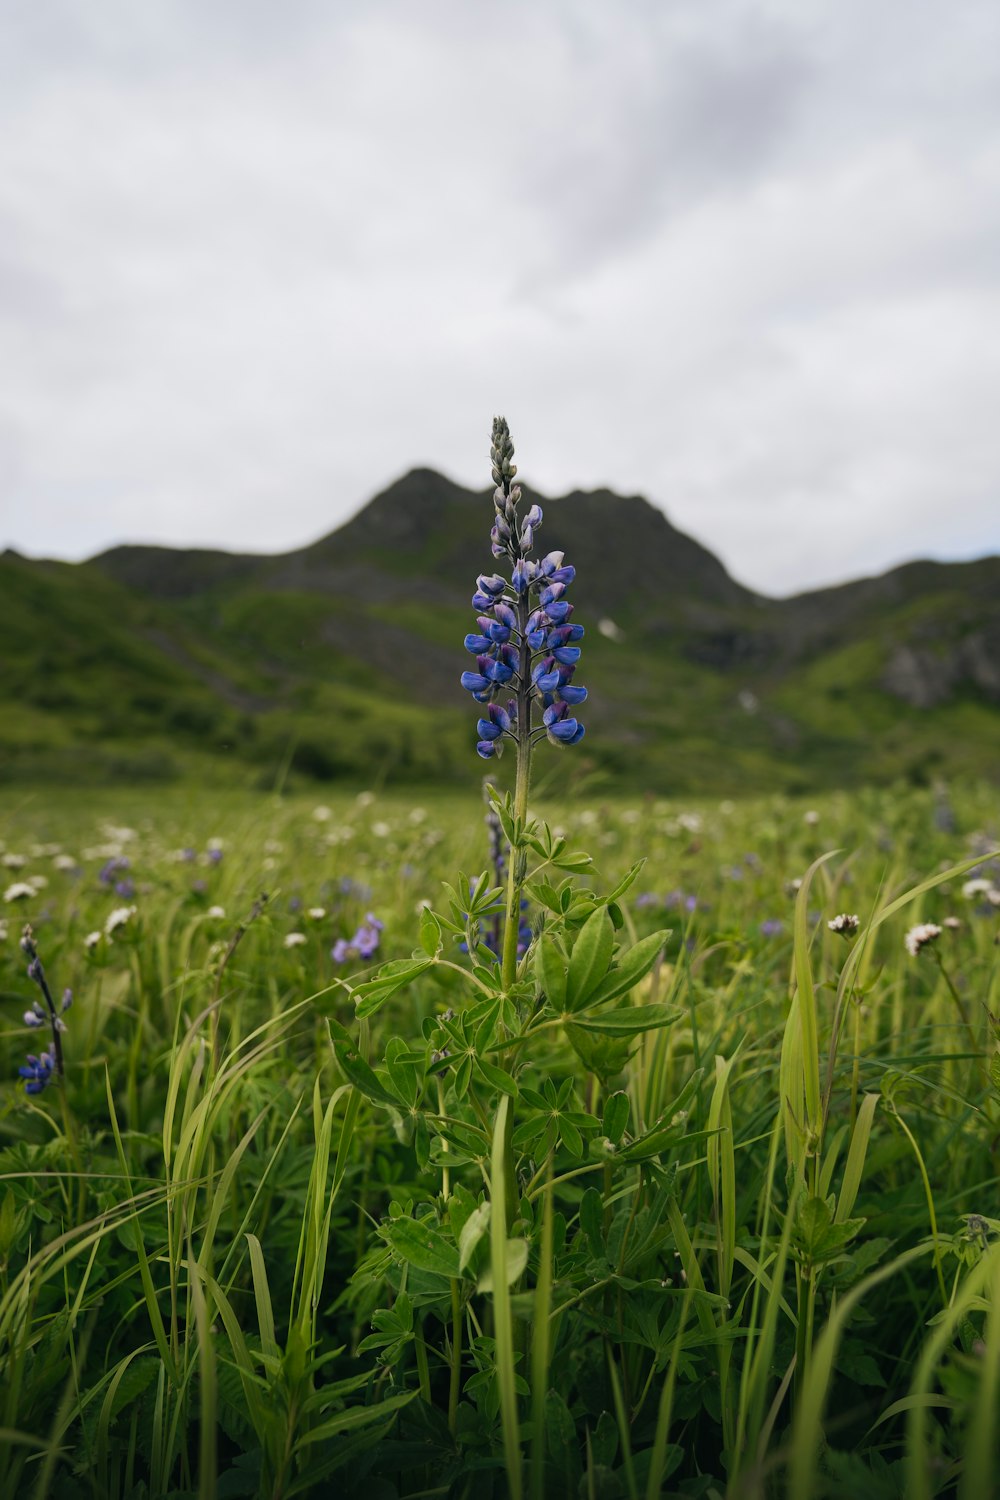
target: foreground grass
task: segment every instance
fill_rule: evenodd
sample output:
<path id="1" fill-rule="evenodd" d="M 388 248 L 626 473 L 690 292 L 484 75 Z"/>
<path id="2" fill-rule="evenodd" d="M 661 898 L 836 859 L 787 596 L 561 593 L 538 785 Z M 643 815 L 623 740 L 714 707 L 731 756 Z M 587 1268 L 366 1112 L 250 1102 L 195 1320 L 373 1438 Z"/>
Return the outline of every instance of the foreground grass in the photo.
<path id="1" fill-rule="evenodd" d="M 548 1496 L 986 1495 L 997 1492 L 998 1292 L 997 908 L 967 880 L 995 881 L 998 816 L 995 793 L 864 792 L 807 807 L 780 801 L 688 807 L 653 801 L 558 808 L 568 858 L 534 873 L 531 922 L 538 937 L 509 997 L 457 947 L 442 884 L 487 866 L 482 804 L 472 797 L 284 799 L 181 789 L 164 794 L 9 793 L 1 831 L 5 886 L 34 886 L 0 907 L 3 1076 L 0 1133 L 0 1495 L 185 1495 Z M 30 920 L 54 988 L 72 987 L 65 1082 L 31 1099 L 13 1078 L 33 1038 L 19 1018 L 34 996 L 16 940 Z M 622 966 L 629 941 L 664 953 L 623 995 L 640 1019 L 591 1007 L 600 963 Z M 575 977 L 568 1025 L 539 1007 L 559 980 L 554 952 Z M 348 949 L 370 913 L 384 924 L 378 954 L 330 957 L 338 938 Z M 418 953 L 401 980 L 357 989 L 378 963 Z M 956 921 L 915 957 L 902 946 L 908 927 Z M 843 911 L 861 917 L 853 944 L 826 926 Z M 477 898 L 457 890 L 457 926 Z M 572 851 L 589 850 L 595 865 L 573 870 Z M 645 867 L 617 897 L 614 889 L 641 858 Z M 613 929 L 618 959 L 596 951 Z M 136 908 L 107 935 L 111 913 Z"/>

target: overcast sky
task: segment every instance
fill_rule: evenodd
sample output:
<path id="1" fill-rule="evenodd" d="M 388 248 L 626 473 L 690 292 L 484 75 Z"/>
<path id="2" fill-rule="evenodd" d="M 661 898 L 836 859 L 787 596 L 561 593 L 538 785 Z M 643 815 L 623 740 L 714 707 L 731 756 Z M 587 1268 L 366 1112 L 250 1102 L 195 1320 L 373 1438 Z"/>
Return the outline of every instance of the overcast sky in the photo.
<path id="1" fill-rule="evenodd" d="M 645 494 L 761 592 L 783 593 L 876 570 L 915 556 L 967 557 L 1000 550 L 1000 9 L 995 0 L 622 0 L 529 0 L 486 4 L 369 0 L 12 0 L 0 9 L 0 546 L 78 559 L 124 539 L 286 550 L 330 530 L 405 469 L 425 463 L 475 487 L 487 483 L 490 418 L 507 414 L 524 479 L 551 494 L 601 484 Z"/>

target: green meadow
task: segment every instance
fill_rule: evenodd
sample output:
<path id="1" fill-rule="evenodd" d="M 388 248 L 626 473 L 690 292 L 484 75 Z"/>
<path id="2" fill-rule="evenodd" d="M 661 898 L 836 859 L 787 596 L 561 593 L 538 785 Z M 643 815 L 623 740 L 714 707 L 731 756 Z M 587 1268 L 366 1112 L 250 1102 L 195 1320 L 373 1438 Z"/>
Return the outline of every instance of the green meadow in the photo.
<path id="1" fill-rule="evenodd" d="M 254 793 L 186 782 L 146 789 L 5 788 L 2 809 L 0 1179 L 0 1495 L 39 1497 L 512 1497 L 979 1497 L 996 1494 L 1000 1335 L 998 964 L 1000 819 L 995 789 L 976 783 L 737 801 L 561 794 L 562 752 L 543 753 L 528 825 L 504 828 L 525 855 L 524 950 L 508 983 L 483 943 L 497 919 L 480 791 Z M 50 1036 L 22 1019 L 41 996 L 18 942 L 28 922 L 57 1008 L 65 989 L 64 1077 L 32 1095 L 17 1070 Z M 905 936 L 923 923 L 941 930 L 909 952 Z M 840 914 L 859 917 L 853 935 L 830 929 Z"/>

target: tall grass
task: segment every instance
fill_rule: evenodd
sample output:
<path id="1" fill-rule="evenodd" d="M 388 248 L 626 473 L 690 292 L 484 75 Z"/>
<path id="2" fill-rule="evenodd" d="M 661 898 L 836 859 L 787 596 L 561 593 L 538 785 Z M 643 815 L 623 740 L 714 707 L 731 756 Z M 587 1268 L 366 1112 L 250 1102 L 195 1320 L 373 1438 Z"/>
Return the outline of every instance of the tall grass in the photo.
<path id="1" fill-rule="evenodd" d="M 234 805 L 227 818 L 202 803 L 117 810 L 142 826 L 127 840 L 138 914 L 116 941 L 84 949 L 117 900 L 96 878 L 113 835 L 57 805 L 9 811 L 2 839 L 48 881 L 26 907 L 56 983 L 72 985 L 66 1090 L 29 1098 L 11 1081 L 0 1123 L 0 1495 L 108 1497 L 359 1495 L 480 1497 L 723 1495 L 729 1500 L 881 1495 L 980 1497 L 995 1492 L 1000 1336 L 997 1192 L 996 917 L 962 882 L 996 868 L 933 825 L 929 796 L 904 792 L 821 803 L 818 829 L 780 801 L 721 809 L 574 805 L 532 855 L 529 888 L 539 945 L 504 983 L 454 942 L 443 879 L 474 917 L 476 897 L 453 871 L 481 869 L 477 807 L 345 801 L 321 819 L 296 801 Z M 8 1077 L 29 1040 L 17 1022 L 27 996 L 11 909 L 0 957 Z M 329 949 L 373 909 L 385 920 L 384 967 L 334 966 Z M 992 794 L 972 788 L 954 798 L 968 836 L 997 822 Z M 909 924 L 959 919 L 915 959 L 901 943 Z M 188 842 L 202 852 L 211 833 L 225 838 L 222 861 L 171 859 Z M 851 944 L 825 925 L 842 908 L 862 917 Z M 77 874 L 52 865 L 54 843 L 78 857 Z"/>

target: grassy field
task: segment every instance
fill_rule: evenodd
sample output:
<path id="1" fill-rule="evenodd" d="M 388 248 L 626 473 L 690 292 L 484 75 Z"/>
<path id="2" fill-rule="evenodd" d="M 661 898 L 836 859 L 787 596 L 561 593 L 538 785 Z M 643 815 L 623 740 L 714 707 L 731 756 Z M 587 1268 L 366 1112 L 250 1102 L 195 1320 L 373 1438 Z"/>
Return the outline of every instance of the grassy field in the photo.
<path id="1" fill-rule="evenodd" d="M 511 983 L 484 944 L 499 926 L 484 803 L 475 791 L 283 797 L 182 785 L 148 790 L 5 789 L 0 826 L 0 1030 L 0 1496 L 54 1497 L 533 1497 L 981 1497 L 999 1494 L 1000 1278 L 998 971 L 1000 805 L 994 788 L 864 790 L 803 802 L 560 801 L 550 778 L 527 829 L 506 827 L 528 863 L 521 952 Z M 57 1012 L 68 988 L 63 1077 L 30 1094 L 17 1069 L 49 1045 L 48 1006 L 18 944 L 29 922 Z M 942 929 L 912 953 L 903 939 L 924 922 Z M 838 913 L 859 916 L 854 936 L 830 930 Z M 44 1023 L 31 1030 L 22 1018 L 38 1000 Z"/>

